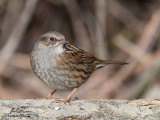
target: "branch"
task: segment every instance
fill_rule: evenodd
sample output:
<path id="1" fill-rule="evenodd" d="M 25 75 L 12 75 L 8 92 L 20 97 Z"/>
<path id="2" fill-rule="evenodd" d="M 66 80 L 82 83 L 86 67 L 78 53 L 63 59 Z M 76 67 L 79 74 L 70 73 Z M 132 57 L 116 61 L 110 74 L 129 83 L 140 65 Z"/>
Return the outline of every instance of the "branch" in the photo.
<path id="1" fill-rule="evenodd" d="M 33 100 L 29 99 L 24 100 L 20 99 L 22 100 L 0 100 L 0 116 L 1 120 L 16 119 L 35 119 L 39 120 L 46 119 L 56 119 L 60 120 L 73 119 L 112 119 L 116 120 L 123 119 L 145 119 L 160 119 L 159 115 L 160 109 L 159 110 L 160 101 L 156 100 L 142 100 L 144 99 L 138 100 L 129 101 L 125 100 L 106 100 L 108 99 L 100 100 L 79 100 L 73 101 L 69 103 L 63 104 L 65 103 L 56 103 L 55 100 L 50 99 L 50 100 L 43 99 L 39 100 L 37 99 Z"/>
<path id="2" fill-rule="evenodd" d="M 107 58 L 109 54 L 107 49 L 105 48 L 108 48 L 106 40 L 106 24 L 107 12 L 106 14 L 107 6 L 107 1 L 105 0 L 96 0 L 95 3 L 95 10 L 96 14 L 95 23 L 96 28 L 95 26 L 95 32 L 91 35 L 95 36 L 95 42 L 94 40 L 95 44 L 94 42 L 95 46 L 95 50 L 96 56 L 102 59 L 107 59 Z"/>
<path id="3" fill-rule="evenodd" d="M 22 39 L 24 33 L 27 28 L 28 25 L 31 19 L 35 9 L 36 5 L 38 1 L 39 0 L 27 0 L 24 9 L 21 14 L 18 21 L 17 22 L 13 28 L 11 33 L 5 45 L 2 49 L 0 55 L 0 73 L 1 75 L 3 71 L 8 63 L 10 59 L 14 53 L 19 44 L 21 39 Z"/>
<path id="4" fill-rule="evenodd" d="M 142 33 L 143 27 L 146 25 L 134 15 L 127 9 L 116 0 L 110 0 L 108 1 L 110 5 L 108 11 L 108 12 L 120 21 L 130 29 L 137 33 Z"/>
<path id="5" fill-rule="evenodd" d="M 90 39 L 88 33 L 87 35 L 87 30 L 83 21 L 82 13 L 80 8 L 77 2 L 78 1 L 72 0 L 63 0 L 64 4 L 70 15 L 71 19 L 74 32 L 76 41 L 78 46 L 79 47 L 89 52 L 89 51 L 93 51 L 91 49 L 91 45 L 89 41 Z"/>

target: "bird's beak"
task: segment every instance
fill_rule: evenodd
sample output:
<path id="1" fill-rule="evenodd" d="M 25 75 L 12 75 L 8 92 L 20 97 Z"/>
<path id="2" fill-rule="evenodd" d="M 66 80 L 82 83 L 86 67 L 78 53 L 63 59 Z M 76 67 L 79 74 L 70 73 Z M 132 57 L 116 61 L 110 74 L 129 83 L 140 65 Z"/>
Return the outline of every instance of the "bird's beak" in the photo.
<path id="1" fill-rule="evenodd" d="M 69 42 L 65 40 L 61 40 L 57 42 L 60 44 L 64 44 Z"/>
<path id="2" fill-rule="evenodd" d="M 62 42 L 67 43 L 69 42 L 65 40 L 61 40 Z"/>

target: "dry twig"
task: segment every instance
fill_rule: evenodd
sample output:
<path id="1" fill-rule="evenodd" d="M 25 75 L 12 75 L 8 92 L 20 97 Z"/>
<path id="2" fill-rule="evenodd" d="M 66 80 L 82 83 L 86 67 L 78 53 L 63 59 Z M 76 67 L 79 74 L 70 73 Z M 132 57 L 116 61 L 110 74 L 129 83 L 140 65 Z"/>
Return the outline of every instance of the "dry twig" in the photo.
<path id="1" fill-rule="evenodd" d="M 21 14 L 18 21 L 16 23 L 12 30 L 12 31 L 5 45 L 2 49 L 0 55 L 0 74 L 2 73 L 5 67 L 14 53 L 19 43 L 22 38 L 23 35 L 34 12 L 35 6 L 36 8 L 36 2 L 37 4 L 38 0 L 27 0 L 25 5 L 24 9 Z"/>

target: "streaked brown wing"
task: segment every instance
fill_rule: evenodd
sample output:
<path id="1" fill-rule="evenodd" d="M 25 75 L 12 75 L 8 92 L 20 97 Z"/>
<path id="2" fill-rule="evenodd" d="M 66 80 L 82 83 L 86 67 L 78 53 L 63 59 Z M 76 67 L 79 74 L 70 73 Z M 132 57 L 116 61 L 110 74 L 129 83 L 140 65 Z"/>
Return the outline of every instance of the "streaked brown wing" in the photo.
<path id="1" fill-rule="evenodd" d="M 68 60 L 73 62 L 74 63 L 82 64 L 86 64 L 94 62 L 96 59 L 96 58 L 83 50 L 80 49 L 73 46 L 74 45 L 69 44 L 65 44 L 64 47 L 64 48 L 67 50 L 63 52 L 63 53 Z"/>

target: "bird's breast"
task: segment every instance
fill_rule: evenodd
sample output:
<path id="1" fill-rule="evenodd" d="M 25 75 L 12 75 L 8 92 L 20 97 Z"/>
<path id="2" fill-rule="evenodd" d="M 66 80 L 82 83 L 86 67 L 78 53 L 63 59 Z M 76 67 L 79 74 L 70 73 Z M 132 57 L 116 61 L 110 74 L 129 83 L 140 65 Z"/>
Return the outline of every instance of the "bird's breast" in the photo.
<path id="1" fill-rule="evenodd" d="M 82 65 L 76 66 L 78 65 L 74 64 L 70 63 L 72 62 L 66 61 L 65 57 L 59 57 L 62 55 L 55 53 L 54 54 L 55 50 L 44 50 L 42 51 L 33 51 L 31 55 L 31 65 L 34 72 L 39 79 L 49 86 L 58 90 L 59 89 L 64 90 L 71 89 L 80 85 L 85 82 L 88 78 L 90 74 L 91 73 L 87 73 L 87 69 L 84 69 Z M 61 50 L 62 49 L 58 49 L 59 53 Z"/>
<path id="2" fill-rule="evenodd" d="M 39 76 L 39 79 L 46 83 L 48 80 L 49 78 L 50 80 L 50 76 L 48 72 L 52 70 L 53 70 L 56 65 L 56 63 L 54 59 L 55 55 L 49 51 L 48 50 L 44 50 L 42 51 L 33 51 L 31 55 L 31 65 L 34 72 L 37 76 L 38 78 Z"/>

